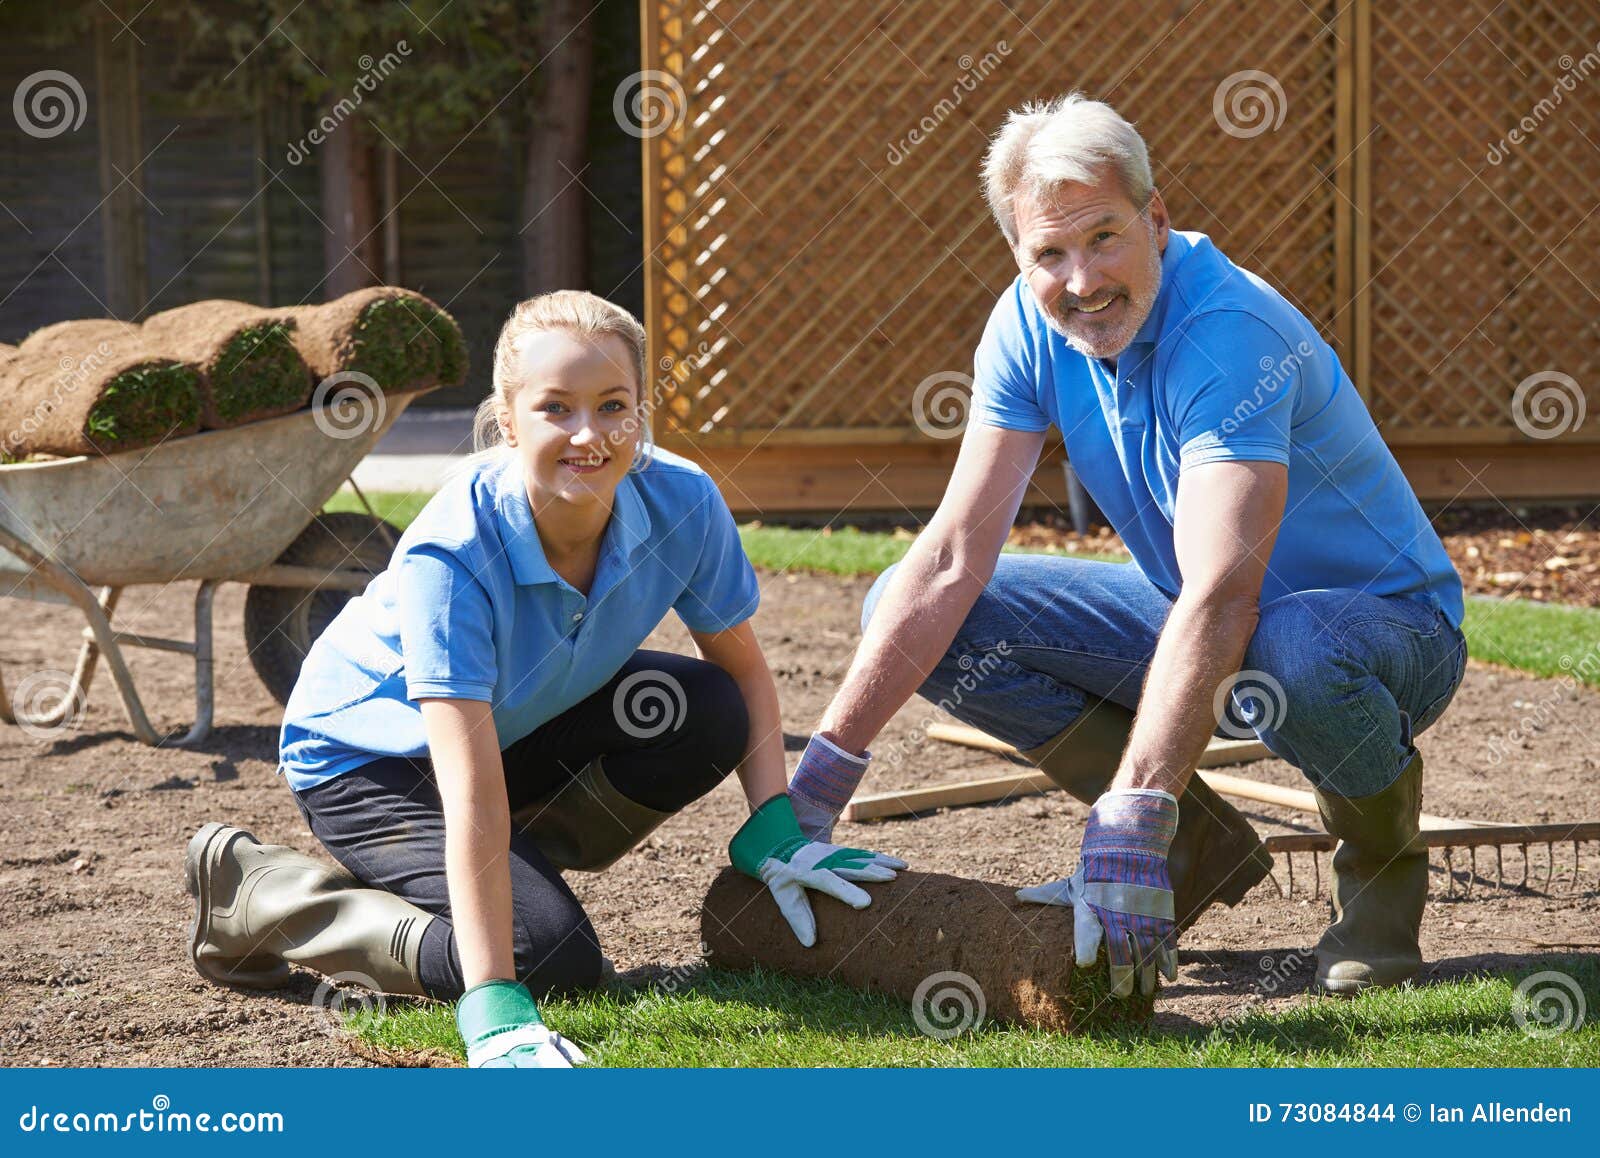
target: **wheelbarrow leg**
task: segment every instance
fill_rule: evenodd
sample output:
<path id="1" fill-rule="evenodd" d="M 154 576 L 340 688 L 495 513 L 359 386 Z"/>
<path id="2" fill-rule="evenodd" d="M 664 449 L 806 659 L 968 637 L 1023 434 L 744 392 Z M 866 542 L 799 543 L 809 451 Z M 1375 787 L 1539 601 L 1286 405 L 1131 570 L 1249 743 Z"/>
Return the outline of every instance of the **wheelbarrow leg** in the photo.
<path id="1" fill-rule="evenodd" d="M 195 635 L 194 642 L 196 713 L 194 722 L 186 734 L 169 742 L 173 747 L 200 743 L 208 736 L 212 726 L 214 710 L 213 599 L 220 580 L 209 579 L 200 582 L 195 599 Z"/>
<path id="2" fill-rule="evenodd" d="M 57 707 L 49 711 L 23 716 L 19 722 L 2 674 L 0 676 L 0 722 L 47 731 L 59 728 L 86 699 L 96 669 L 99 652 L 98 644 L 91 638 L 86 638 L 81 645 L 78 657 L 67 693 Z M 119 588 L 103 587 L 97 599 L 109 619 L 122 592 Z"/>

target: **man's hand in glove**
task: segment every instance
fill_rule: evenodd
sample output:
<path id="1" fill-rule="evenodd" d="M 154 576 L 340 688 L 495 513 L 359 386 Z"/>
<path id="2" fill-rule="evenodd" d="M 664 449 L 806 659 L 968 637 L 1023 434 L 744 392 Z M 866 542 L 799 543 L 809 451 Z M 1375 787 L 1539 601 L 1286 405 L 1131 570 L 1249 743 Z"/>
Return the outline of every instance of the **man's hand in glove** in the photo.
<path id="1" fill-rule="evenodd" d="M 1176 978 L 1176 957 L 1173 898 L 1166 858 L 1177 825 L 1178 805 L 1175 796 L 1163 791 L 1140 789 L 1105 792 L 1092 808 L 1082 842 L 1079 870 L 1070 877 L 1047 884 L 1018 890 L 1017 897 L 1026 902 L 1073 906 L 1076 965 L 1091 967 L 1103 941 L 1109 963 L 1113 996 L 1126 997 L 1132 993 L 1136 971 L 1142 993 L 1153 993 L 1157 968 L 1169 980 Z"/>

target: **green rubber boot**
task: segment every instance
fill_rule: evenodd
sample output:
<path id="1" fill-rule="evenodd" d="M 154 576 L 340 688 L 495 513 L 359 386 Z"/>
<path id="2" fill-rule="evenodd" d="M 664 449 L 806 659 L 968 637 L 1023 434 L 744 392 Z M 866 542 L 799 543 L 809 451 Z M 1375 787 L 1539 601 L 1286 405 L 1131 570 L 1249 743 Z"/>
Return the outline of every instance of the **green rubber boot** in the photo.
<path id="1" fill-rule="evenodd" d="M 530 836 L 537 847 L 559 868 L 598 872 L 610 866 L 638 844 L 672 814 L 651 809 L 628 798 L 613 786 L 603 768 L 603 757 L 597 757 L 572 778 L 512 814 L 512 829 Z"/>
<path id="2" fill-rule="evenodd" d="M 363 887 L 349 874 L 287 847 L 262 844 L 243 829 L 214 822 L 204 825 L 189 842 L 185 858 L 186 888 L 197 904 L 190 931 L 190 958 L 200 975 L 221 984 L 261 989 L 280 988 L 291 980 L 290 962 L 391 994 L 426 995 L 416 970 L 422 935 L 435 916 L 387 891 Z"/>
<path id="3" fill-rule="evenodd" d="M 1196 774 L 1179 800 L 1179 823 L 1167 857 L 1178 932 L 1186 931 L 1214 903 L 1236 906 L 1246 893 L 1269 874 L 1274 863 L 1247 820 Z M 1112 782 L 1132 729 L 1133 713 L 1118 704 L 1090 697 L 1083 713 L 1061 733 L 1024 755 L 1071 795 L 1086 804 L 1093 804 Z"/>
<path id="4" fill-rule="evenodd" d="M 1369 988 L 1397 986 L 1416 977 L 1423 964 L 1418 938 L 1428 890 L 1428 858 L 1426 846 L 1419 840 L 1423 762 L 1419 752 L 1389 787 L 1367 797 L 1345 798 L 1318 789 L 1314 792 L 1325 829 L 1341 841 L 1333 857 L 1335 919 L 1317 944 L 1317 986 L 1327 993 L 1350 996 Z"/>

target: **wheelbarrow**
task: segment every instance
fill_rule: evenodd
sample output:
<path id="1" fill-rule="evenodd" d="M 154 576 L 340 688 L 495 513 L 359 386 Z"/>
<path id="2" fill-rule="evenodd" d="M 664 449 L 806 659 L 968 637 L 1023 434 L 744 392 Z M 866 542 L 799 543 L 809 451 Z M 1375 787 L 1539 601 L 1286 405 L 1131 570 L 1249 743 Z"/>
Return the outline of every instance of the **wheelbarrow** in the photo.
<path id="1" fill-rule="evenodd" d="M 399 532 L 377 516 L 357 487 L 365 513 L 318 513 L 360 462 L 415 397 L 412 393 L 384 396 L 369 429 L 349 429 L 339 401 L 275 418 L 177 439 L 143 450 L 0 466 L 0 596 L 78 606 L 87 622 L 71 681 L 54 678 L 63 698 L 40 711 L 31 708 L 21 686 L 15 703 L 0 675 L 0 719 L 44 735 L 69 725 L 84 703 L 99 660 L 103 654 L 137 739 L 151 746 L 199 744 L 211 731 L 214 711 L 212 609 L 216 589 L 224 582 L 247 583 L 244 631 L 252 665 L 279 703 L 286 701 L 309 645 L 345 603 L 387 565 Z M 123 645 L 189 654 L 195 659 L 195 716 L 186 734 L 163 737 L 152 725 L 122 653 Z M 198 580 L 193 641 L 159 638 L 116 629 L 111 621 L 124 588 Z"/>

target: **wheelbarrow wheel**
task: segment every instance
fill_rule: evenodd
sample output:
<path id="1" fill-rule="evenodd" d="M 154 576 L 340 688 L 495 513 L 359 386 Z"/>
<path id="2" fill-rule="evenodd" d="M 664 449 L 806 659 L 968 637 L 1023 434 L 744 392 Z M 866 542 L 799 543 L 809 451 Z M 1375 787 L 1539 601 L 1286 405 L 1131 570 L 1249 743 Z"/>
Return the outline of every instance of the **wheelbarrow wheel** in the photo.
<path id="1" fill-rule="evenodd" d="M 251 664 L 265 686 L 280 704 L 286 704 L 312 643 L 353 596 L 352 592 L 332 589 L 312 590 L 251 584 L 247 592 L 244 613 L 244 632 Z M 318 515 L 278 558 L 276 563 L 325 569 L 365 570 L 374 576 L 387 567 L 391 553 L 390 543 L 401 537 L 399 529 L 364 513 L 343 512 Z"/>

